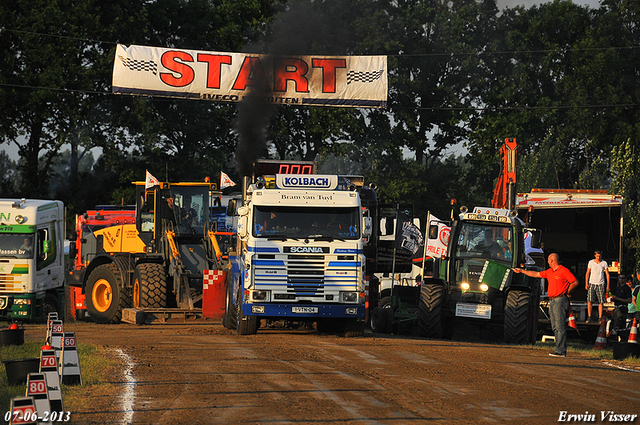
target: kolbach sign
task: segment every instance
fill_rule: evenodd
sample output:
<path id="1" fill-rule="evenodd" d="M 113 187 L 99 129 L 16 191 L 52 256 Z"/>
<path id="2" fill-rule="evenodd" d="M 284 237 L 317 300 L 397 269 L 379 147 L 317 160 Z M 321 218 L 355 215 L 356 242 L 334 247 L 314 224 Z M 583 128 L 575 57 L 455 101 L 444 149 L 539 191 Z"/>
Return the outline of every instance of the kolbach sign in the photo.
<path id="1" fill-rule="evenodd" d="M 127 47 L 119 44 L 116 50 L 112 83 L 112 92 L 118 94 L 143 95 L 235 102 L 242 101 L 251 91 L 259 93 L 265 102 L 280 104 L 379 108 L 386 107 L 388 88 L 386 56 L 298 56 L 276 57 L 256 54 L 213 52 L 151 47 L 131 45 Z"/>

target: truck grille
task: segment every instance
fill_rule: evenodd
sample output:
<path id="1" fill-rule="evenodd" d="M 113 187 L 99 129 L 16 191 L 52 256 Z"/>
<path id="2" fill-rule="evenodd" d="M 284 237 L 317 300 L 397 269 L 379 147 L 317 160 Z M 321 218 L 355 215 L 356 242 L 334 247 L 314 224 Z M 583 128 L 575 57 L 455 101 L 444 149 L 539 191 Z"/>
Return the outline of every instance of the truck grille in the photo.
<path id="1" fill-rule="evenodd" d="M 259 254 L 252 259 L 252 267 L 254 274 L 254 283 L 256 289 L 272 291 L 274 300 L 285 300 L 294 301 L 302 299 L 311 300 L 327 300 L 338 301 L 340 291 L 355 291 L 358 286 L 358 272 L 362 265 L 355 256 L 339 256 L 304 254 L 289 254 L 285 256 L 277 256 L 273 254 Z"/>
<path id="2" fill-rule="evenodd" d="M 324 277 L 325 273 L 324 262 L 324 256 L 298 255 L 289 255 L 287 263 L 287 292 L 307 296 L 323 296 L 324 292 Z"/>

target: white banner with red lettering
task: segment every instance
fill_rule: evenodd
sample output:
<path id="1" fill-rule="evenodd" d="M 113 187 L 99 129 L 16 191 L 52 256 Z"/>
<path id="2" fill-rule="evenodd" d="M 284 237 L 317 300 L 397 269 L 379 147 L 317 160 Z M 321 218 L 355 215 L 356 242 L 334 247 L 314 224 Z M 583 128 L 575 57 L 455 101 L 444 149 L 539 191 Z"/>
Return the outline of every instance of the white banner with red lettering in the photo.
<path id="1" fill-rule="evenodd" d="M 427 238 L 425 246 L 425 257 L 439 258 L 446 255 L 447 251 L 450 231 L 450 226 L 433 215 L 428 212 L 427 221 L 427 231 L 426 229 Z M 437 226 L 437 234 L 431 234 L 430 229 L 431 226 Z M 433 238 L 430 236 L 436 236 Z"/>
<path id="2" fill-rule="evenodd" d="M 387 67 L 387 56 L 298 56 L 276 57 L 256 54 L 213 52 L 117 44 L 112 83 L 112 92 L 118 94 L 144 95 L 235 102 L 242 101 L 251 91 L 262 101 L 279 104 L 379 108 L 386 107 L 388 90 Z"/>

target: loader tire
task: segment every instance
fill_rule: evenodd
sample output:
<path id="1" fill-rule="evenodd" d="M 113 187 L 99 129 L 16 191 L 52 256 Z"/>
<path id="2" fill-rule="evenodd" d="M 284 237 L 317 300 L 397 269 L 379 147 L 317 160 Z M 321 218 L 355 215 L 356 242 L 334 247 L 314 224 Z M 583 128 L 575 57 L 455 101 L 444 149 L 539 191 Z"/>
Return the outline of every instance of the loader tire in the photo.
<path id="1" fill-rule="evenodd" d="M 445 297 L 445 289 L 443 285 L 431 283 L 422 283 L 421 288 L 418 317 L 418 322 L 420 335 L 424 337 L 435 338 L 443 338 L 443 333 L 442 306 L 443 306 Z"/>
<path id="2" fill-rule="evenodd" d="M 533 325 L 530 320 L 531 314 L 530 307 L 531 295 L 529 292 L 520 290 L 510 290 L 507 295 L 504 318 L 504 329 L 503 333 L 505 342 L 513 344 L 525 344 L 529 343 Z"/>
<path id="3" fill-rule="evenodd" d="M 93 270 L 88 279 L 86 287 L 86 302 L 87 310 L 91 318 L 94 322 L 102 324 L 109 323 L 120 323 L 122 316 L 122 310 L 130 305 L 131 301 L 131 291 L 123 287 L 117 267 L 113 264 L 106 264 L 97 267 Z"/>
<path id="4" fill-rule="evenodd" d="M 136 266 L 134 274 L 133 295 L 133 306 L 136 308 L 167 308 L 168 288 L 165 270 L 163 264 L 151 263 L 143 263 Z"/>

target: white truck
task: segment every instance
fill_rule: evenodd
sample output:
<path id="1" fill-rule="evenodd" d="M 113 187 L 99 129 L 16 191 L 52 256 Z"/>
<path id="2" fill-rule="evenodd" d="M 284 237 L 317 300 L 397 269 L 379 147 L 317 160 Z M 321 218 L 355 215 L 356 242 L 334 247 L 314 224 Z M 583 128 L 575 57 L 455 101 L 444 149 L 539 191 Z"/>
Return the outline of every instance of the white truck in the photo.
<path id="1" fill-rule="evenodd" d="M 542 232 L 542 244 L 545 251 L 534 258 L 539 267 L 546 267 L 546 256 L 551 253 L 558 253 L 564 266 L 568 267 L 578 280 L 579 284 L 572 294 L 571 304 L 579 330 L 589 328 L 596 333 L 600 324 L 592 323 L 590 327 L 585 321 L 588 316 L 584 278 L 589 260 L 593 259 L 595 250 L 602 250 L 602 258 L 608 262 L 611 279 L 611 293 L 616 286 L 618 274 L 624 269 L 623 216 L 623 199 L 620 195 L 610 194 L 605 190 L 547 189 L 533 189 L 528 193 L 518 193 L 516 207 L 520 218 L 531 223 L 532 227 L 539 228 Z M 546 314 L 548 307 L 546 284 L 542 294 L 541 308 Z M 613 303 L 605 303 L 604 307 L 608 312 L 614 309 Z M 548 319 L 544 318 L 540 321 L 543 327 L 549 327 Z"/>
<path id="2" fill-rule="evenodd" d="M 363 255 L 364 239 L 370 234 L 371 219 L 363 216 L 360 195 L 355 186 L 349 179 L 337 175 L 301 174 L 276 174 L 259 177 L 246 186 L 243 205 L 237 208 L 238 220 L 237 229 L 238 241 L 235 251 L 228 253 L 234 271 L 227 284 L 224 326 L 243 334 L 255 334 L 263 321 L 316 322 L 319 330 L 344 332 L 345 336 L 360 336 L 364 333 L 365 317 L 365 259 Z"/>
<path id="3" fill-rule="evenodd" d="M 56 311 L 61 315 L 64 296 L 64 237 L 65 233 L 64 206 L 62 201 L 26 199 L 0 199 L 0 320 L 24 320 L 28 321 L 41 320 L 47 317 L 49 312 Z"/>

